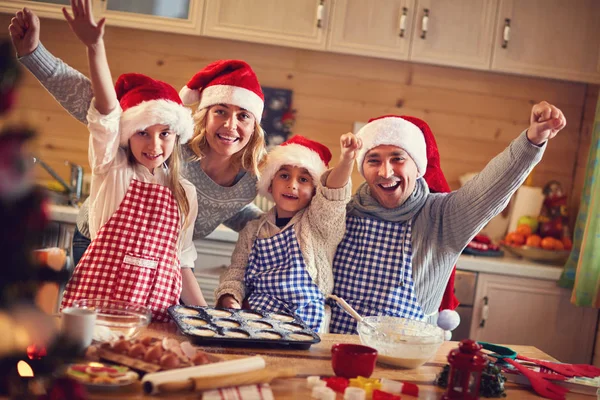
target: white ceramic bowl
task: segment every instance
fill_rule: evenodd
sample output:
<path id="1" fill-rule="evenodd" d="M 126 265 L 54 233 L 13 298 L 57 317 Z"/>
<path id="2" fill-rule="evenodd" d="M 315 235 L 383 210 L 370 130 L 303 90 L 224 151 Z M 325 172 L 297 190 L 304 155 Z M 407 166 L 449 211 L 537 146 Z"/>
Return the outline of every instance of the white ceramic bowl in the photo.
<path id="1" fill-rule="evenodd" d="M 402 318 L 386 316 L 372 316 L 363 318 L 368 323 L 374 326 L 376 330 L 370 328 L 362 322 L 358 324 L 358 331 L 362 343 L 378 350 L 378 362 L 404 368 L 418 368 L 433 357 L 444 340 L 444 332 L 441 328 L 425 322 Z"/>
<path id="2" fill-rule="evenodd" d="M 139 332 L 141 328 L 147 326 L 151 319 L 151 313 L 148 308 L 143 306 L 126 302 L 106 299 L 85 299 L 73 301 L 73 306 L 83 308 L 96 310 L 96 320 L 93 339 L 100 342 L 112 341 L 123 337 L 126 339 L 134 338 Z"/>

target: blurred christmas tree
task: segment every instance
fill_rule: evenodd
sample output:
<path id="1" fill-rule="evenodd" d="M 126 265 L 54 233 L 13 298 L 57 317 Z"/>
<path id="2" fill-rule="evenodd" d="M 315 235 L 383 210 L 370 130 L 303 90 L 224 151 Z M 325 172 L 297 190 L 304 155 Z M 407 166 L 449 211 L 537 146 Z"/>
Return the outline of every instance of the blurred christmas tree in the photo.
<path id="1" fill-rule="evenodd" d="M 70 345 L 60 337 L 53 317 L 42 312 L 35 306 L 34 299 L 40 283 L 52 281 L 62 283 L 68 279 L 68 273 L 62 265 L 49 266 L 34 257 L 34 252 L 49 218 L 49 204 L 44 192 L 34 184 L 31 162 L 24 149 L 24 144 L 34 136 L 34 132 L 24 127 L 6 126 L 0 132 L 0 222 L 0 320 L 0 395 L 8 395 L 12 398 L 32 399 L 44 394 L 48 388 L 56 398 L 81 398 L 81 390 L 78 384 L 53 379 L 54 372 L 75 353 Z M 20 70 L 9 42 L 2 42 L 0 46 L 0 115 L 7 113 L 16 102 L 17 86 L 20 76 Z M 68 396 L 63 394 L 72 390 L 76 391 Z"/>

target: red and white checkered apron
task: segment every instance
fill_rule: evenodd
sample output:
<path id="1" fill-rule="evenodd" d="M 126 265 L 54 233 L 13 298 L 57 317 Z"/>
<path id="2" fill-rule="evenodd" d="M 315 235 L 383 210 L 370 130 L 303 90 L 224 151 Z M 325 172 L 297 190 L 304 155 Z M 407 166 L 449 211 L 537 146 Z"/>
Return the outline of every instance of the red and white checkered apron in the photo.
<path id="1" fill-rule="evenodd" d="M 75 300 L 88 298 L 121 300 L 146 306 L 151 310 L 153 319 L 157 321 L 165 321 L 169 319 L 166 309 L 170 306 L 178 304 L 182 288 L 182 278 L 177 252 L 177 244 L 179 229 L 179 210 L 175 199 L 170 189 L 164 186 L 132 180 L 124 199 L 116 211 L 109 220 L 99 231 L 97 237 L 93 240 L 76 267 L 73 275 L 66 286 L 60 309 L 70 306 Z"/>

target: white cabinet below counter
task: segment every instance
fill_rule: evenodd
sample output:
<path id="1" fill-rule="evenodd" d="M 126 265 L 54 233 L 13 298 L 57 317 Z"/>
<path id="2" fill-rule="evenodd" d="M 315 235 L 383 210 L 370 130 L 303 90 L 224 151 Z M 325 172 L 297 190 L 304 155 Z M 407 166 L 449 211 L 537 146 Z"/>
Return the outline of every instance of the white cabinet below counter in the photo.
<path id="1" fill-rule="evenodd" d="M 484 273 L 479 273 L 470 332 L 470 339 L 494 343 L 509 343 L 517 345 L 532 345 L 553 356 L 562 362 L 588 364 L 592 362 L 598 310 L 593 308 L 577 307 L 570 303 L 571 290 L 558 287 L 554 281 Z"/>

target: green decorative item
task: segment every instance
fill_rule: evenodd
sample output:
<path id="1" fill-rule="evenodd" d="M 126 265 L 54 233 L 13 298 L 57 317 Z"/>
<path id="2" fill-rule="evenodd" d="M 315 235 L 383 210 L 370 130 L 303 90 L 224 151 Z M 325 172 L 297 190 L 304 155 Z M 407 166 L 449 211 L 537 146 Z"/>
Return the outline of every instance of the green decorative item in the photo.
<path id="1" fill-rule="evenodd" d="M 578 217 L 576 221 L 573 239 L 573 247 L 558 284 L 563 287 L 574 288 L 571 300 L 573 304 L 580 306 L 588 306 L 600 308 L 600 192 L 600 98 L 596 108 L 595 119 L 586 171 L 584 186 L 581 199 Z"/>

